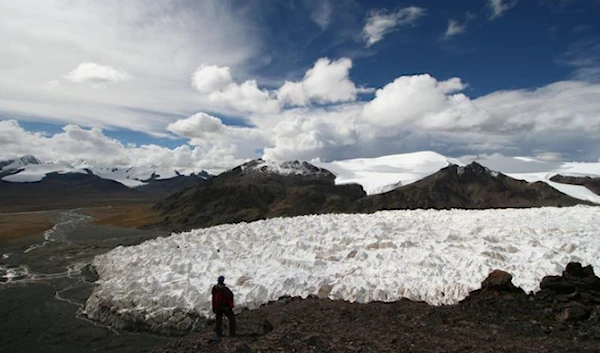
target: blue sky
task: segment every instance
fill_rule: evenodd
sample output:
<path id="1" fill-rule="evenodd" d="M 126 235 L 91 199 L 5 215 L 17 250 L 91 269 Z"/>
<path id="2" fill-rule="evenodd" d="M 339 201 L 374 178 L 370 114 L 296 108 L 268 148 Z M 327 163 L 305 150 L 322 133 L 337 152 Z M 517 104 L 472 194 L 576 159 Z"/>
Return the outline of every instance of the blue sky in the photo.
<path id="1" fill-rule="evenodd" d="M 281 5 L 266 19 L 269 40 L 276 44 L 266 52 L 271 61 L 269 65 L 259 68 L 256 73 L 278 77 L 297 78 L 320 57 L 351 57 L 355 61 L 351 76 L 358 83 L 380 88 L 392 77 L 409 74 L 428 73 L 439 79 L 459 77 L 470 84 L 469 93 L 474 98 L 502 89 L 534 88 L 553 82 L 571 78 L 575 69 L 566 62 L 565 58 L 574 43 L 586 40 L 600 40 L 600 1 L 521 1 L 494 20 L 490 20 L 490 10 L 485 1 L 473 0 L 468 1 L 416 1 L 412 2 L 382 1 L 361 2 L 351 7 L 355 13 L 345 15 L 348 19 L 333 19 L 327 31 L 323 31 L 310 18 L 310 10 L 306 10 L 305 16 L 297 16 L 296 10 L 286 5 Z M 368 11 L 385 8 L 390 10 L 409 5 L 424 7 L 428 13 L 411 28 L 402 28 L 386 35 L 385 39 L 370 48 L 365 48 L 363 41 L 352 37 L 358 34 L 351 31 Z M 443 39 L 450 18 L 466 24 L 465 32 Z"/>
<path id="2" fill-rule="evenodd" d="M 0 49 L 0 121 L 0 144 L 5 158 L 27 153 L 51 160 L 84 158 L 101 163 L 168 163 L 219 170 L 251 158 L 333 160 L 408 152 L 427 149 L 454 156 L 499 154 L 532 156 L 544 159 L 595 160 L 600 156 L 599 138 L 600 128 L 600 0 L 359 1 L 355 0 L 223 1 L 107 1 L 101 5 L 93 1 L 39 3 L 32 0 L 17 3 L 0 2 L 0 40 L 7 44 Z M 88 146 L 78 149 L 83 140 Z"/>

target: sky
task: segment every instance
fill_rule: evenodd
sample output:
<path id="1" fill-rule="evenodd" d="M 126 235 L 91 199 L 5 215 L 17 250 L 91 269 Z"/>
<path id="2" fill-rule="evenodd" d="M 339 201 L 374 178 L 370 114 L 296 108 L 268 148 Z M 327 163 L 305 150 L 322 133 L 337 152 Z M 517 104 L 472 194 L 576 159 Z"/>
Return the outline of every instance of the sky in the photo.
<path id="1" fill-rule="evenodd" d="M 255 158 L 278 160 L 299 159 L 329 161 L 430 150 L 452 157 L 497 155 L 534 157 L 542 160 L 599 161 L 600 153 L 600 0 L 467 0 L 463 1 L 321 0 L 130 0 L 0 0 L 0 160 L 31 154 L 45 161 L 73 161 L 82 159 L 101 165 L 157 165 L 176 168 L 195 168 L 218 172 Z"/>

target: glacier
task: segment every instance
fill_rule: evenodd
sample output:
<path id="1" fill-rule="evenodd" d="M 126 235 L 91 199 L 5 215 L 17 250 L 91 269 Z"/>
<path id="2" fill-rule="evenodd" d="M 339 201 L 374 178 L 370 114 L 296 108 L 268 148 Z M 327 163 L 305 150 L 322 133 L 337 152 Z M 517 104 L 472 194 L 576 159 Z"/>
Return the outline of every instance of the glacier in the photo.
<path id="1" fill-rule="evenodd" d="M 136 246 L 119 247 L 95 258 L 92 263 L 99 275 L 98 286 L 87 302 L 85 310 L 90 318 L 102 321 L 106 310 L 138 320 L 165 320 L 176 312 L 201 317 L 211 316 L 210 290 L 218 275 L 224 275 L 227 283 L 235 293 L 237 308 L 254 308 L 283 296 L 316 296 L 353 302 L 390 301 L 407 298 L 435 305 L 453 304 L 466 297 L 469 291 L 479 288 L 481 281 L 494 269 L 502 269 L 513 274 L 515 284 L 527 291 L 536 291 L 543 276 L 561 273 L 568 262 L 577 261 L 600 268 L 600 207 L 578 206 L 566 208 L 498 209 L 490 210 L 413 210 L 383 211 L 372 214 L 332 214 L 270 219 L 249 223 L 229 224 L 190 231 L 148 241 Z"/>

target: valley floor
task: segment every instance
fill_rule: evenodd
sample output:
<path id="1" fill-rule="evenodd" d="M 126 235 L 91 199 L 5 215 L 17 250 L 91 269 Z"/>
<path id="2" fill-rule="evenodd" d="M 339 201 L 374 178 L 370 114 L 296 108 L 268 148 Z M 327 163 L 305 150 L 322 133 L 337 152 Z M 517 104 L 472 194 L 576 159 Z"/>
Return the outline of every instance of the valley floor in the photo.
<path id="1" fill-rule="evenodd" d="M 0 212 L 0 242 L 7 240 L 38 235 L 52 228 L 55 224 L 56 218 L 64 209 L 54 209 L 39 211 L 33 211 L 31 206 L 24 211 L 6 212 L 7 209 L 2 209 L 5 213 Z M 100 225 L 130 228 L 137 228 L 147 224 L 156 222 L 158 218 L 157 212 L 152 210 L 153 203 L 145 204 L 129 204 L 113 206 L 91 206 L 80 208 L 81 213 L 93 217 L 92 223 Z M 76 208 L 76 205 L 72 205 L 68 208 Z"/>

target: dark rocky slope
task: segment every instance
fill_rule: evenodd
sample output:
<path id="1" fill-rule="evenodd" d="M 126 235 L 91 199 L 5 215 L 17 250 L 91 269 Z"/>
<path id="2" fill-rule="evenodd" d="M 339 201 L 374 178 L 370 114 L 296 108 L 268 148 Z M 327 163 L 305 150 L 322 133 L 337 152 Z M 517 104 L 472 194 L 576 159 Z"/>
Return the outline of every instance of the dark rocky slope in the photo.
<path id="1" fill-rule="evenodd" d="M 207 173 L 203 172 L 198 174 L 184 175 L 177 175 L 174 177 L 166 179 L 157 179 L 154 175 L 150 178 L 143 181 L 147 184 L 141 186 L 135 187 L 135 190 L 157 195 L 161 195 L 164 197 L 184 189 L 192 187 L 204 182 L 212 176 Z"/>
<path id="2" fill-rule="evenodd" d="M 430 208 L 440 209 L 455 208 L 470 209 L 489 208 L 557 206 L 569 206 L 586 203 L 563 194 L 542 182 L 532 183 L 516 180 L 499 173 L 492 172 L 476 163 L 463 167 L 451 165 L 420 181 L 383 194 L 366 196 L 361 186 L 355 184 L 335 185 L 335 176 L 327 170 L 321 169 L 304 162 L 293 162 L 292 168 L 302 172 L 284 175 L 260 167 L 260 161 L 252 161 L 211 179 L 207 182 L 174 194 L 155 206 L 162 218 L 154 226 L 177 231 L 243 221 L 252 221 L 271 217 L 331 213 L 366 213 L 380 210 Z"/>
<path id="3" fill-rule="evenodd" d="M 588 176 L 584 177 L 564 176 L 559 174 L 552 177 L 550 180 L 555 182 L 567 184 L 580 185 L 584 186 L 596 194 L 600 196 L 600 178 L 593 178 Z"/>
<path id="4" fill-rule="evenodd" d="M 322 213 L 347 212 L 353 209 L 356 200 L 366 195 L 360 185 L 334 185 L 335 176 L 328 171 L 316 167 L 304 162 L 290 162 L 297 164 L 289 166 L 304 173 L 283 175 L 260 168 L 260 161 L 253 161 L 221 174 L 197 186 L 177 192 L 158 204 L 156 208 L 165 217 L 157 225 L 172 230 L 182 230 L 194 227 L 205 227 L 225 223 L 256 220 L 281 216 L 292 216 Z"/>
<path id="5" fill-rule="evenodd" d="M 236 338 L 226 337 L 219 341 L 215 340 L 209 329 L 149 351 L 154 353 L 163 352 L 179 353 L 228 352 L 466 352 L 600 352 L 600 279 L 595 276 L 591 267 L 583 267 L 577 263 L 570 263 L 561 276 L 547 276 L 541 282 L 541 291 L 535 294 L 527 294 L 512 284 L 510 274 L 496 269 L 483 283 L 481 289 L 471 292 L 465 300 L 455 305 L 437 307 L 404 299 L 397 302 L 360 304 L 314 298 L 284 298 L 255 310 L 243 312 L 237 316 L 239 332 Z"/>
<path id="6" fill-rule="evenodd" d="M 61 174 L 57 173 L 50 173 L 38 182 L 12 182 L 0 181 L 0 211 L 40 210 L 51 208 L 63 208 L 86 207 L 102 205 L 112 205 L 126 203 L 152 202 L 158 199 L 157 195 L 152 195 L 133 190 L 118 182 L 104 179 L 92 174 L 74 173 Z"/>
<path id="7" fill-rule="evenodd" d="M 476 163 L 463 167 L 452 165 L 447 167 L 432 175 L 417 182 L 391 191 L 384 194 L 374 195 L 359 201 L 361 211 L 375 211 L 387 209 L 412 209 L 423 208 L 446 209 L 454 208 L 467 209 L 502 208 L 536 207 L 551 206 L 572 206 L 583 202 L 562 193 L 542 182 L 529 183 L 511 178 L 503 174 L 491 171 Z"/>

